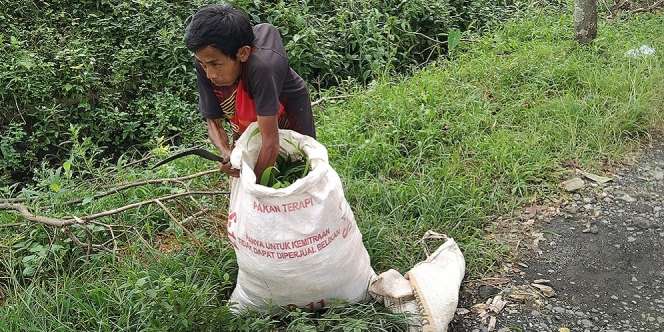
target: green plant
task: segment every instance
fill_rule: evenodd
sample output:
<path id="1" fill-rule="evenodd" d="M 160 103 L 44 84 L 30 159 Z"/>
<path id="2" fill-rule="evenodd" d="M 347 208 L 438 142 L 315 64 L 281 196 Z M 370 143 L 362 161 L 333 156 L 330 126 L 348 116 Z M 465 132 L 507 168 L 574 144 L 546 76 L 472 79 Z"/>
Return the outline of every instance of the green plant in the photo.
<path id="1" fill-rule="evenodd" d="M 310 167 L 310 162 L 308 158 L 303 158 L 304 154 L 299 155 L 293 154 L 288 154 L 280 153 L 277 158 L 275 165 L 264 170 L 260 178 L 259 184 L 276 189 L 286 188 L 296 181 L 296 180 L 304 177 L 309 173 Z"/>

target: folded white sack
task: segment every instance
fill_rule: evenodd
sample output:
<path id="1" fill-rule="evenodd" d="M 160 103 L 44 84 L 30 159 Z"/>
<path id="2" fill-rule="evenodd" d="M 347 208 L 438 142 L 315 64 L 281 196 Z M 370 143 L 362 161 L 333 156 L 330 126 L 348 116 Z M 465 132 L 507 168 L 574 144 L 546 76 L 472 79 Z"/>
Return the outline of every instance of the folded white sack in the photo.
<path id="1" fill-rule="evenodd" d="M 425 260 L 417 264 L 403 277 L 396 270 L 389 270 L 377 276 L 370 286 L 369 292 L 378 300 L 382 301 L 389 310 L 398 313 L 405 313 L 409 315 L 410 331 L 439 332 L 446 332 L 449 324 L 454 317 L 458 301 L 458 292 L 465 273 L 465 260 L 457 244 L 452 238 L 448 238 L 446 242 Z"/>

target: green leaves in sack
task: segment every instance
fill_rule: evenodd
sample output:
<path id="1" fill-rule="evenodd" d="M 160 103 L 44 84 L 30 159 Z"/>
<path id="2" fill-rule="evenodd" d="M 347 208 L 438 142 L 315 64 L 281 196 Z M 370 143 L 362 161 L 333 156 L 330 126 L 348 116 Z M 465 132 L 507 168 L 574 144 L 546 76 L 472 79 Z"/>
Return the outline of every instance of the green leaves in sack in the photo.
<path id="1" fill-rule="evenodd" d="M 277 158 L 275 165 L 264 170 L 260 178 L 259 184 L 276 189 L 286 188 L 299 179 L 304 177 L 310 172 L 310 162 L 308 158 L 304 157 L 304 153 L 291 155 L 284 153 L 280 153 Z"/>

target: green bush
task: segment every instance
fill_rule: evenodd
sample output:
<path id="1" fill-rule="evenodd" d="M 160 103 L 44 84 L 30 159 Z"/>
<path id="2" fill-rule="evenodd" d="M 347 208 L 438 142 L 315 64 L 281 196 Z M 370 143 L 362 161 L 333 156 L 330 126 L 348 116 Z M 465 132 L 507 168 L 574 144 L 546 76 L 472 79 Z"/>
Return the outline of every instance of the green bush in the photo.
<path id="1" fill-rule="evenodd" d="M 93 143 L 105 150 L 105 156 L 116 156 L 129 146 L 140 145 L 155 137 L 170 137 L 180 132 L 178 141 L 205 133 L 197 125 L 195 80 L 190 54 L 183 45 L 182 37 L 185 19 L 207 1 L 192 1 L 135 0 L 131 1 L 87 0 L 26 1 L 10 0 L 0 10 L 0 106 L 4 110 L 0 116 L 0 177 L 26 180 L 41 161 L 56 163 L 66 158 L 71 148 L 69 130 L 71 126 L 79 128 L 81 137 L 90 137 Z M 326 87 L 345 81 L 367 82 L 375 77 L 402 71 L 445 53 L 446 32 L 450 29 L 476 28 L 505 14 L 512 0 L 427 1 L 423 0 L 395 1 L 356 0 L 352 1 L 255 1 L 241 0 L 236 3 L 246 9 L 255 22 L 271 22 L 281 30 L 289 53 L 291 65 L 308 81 Z"/>

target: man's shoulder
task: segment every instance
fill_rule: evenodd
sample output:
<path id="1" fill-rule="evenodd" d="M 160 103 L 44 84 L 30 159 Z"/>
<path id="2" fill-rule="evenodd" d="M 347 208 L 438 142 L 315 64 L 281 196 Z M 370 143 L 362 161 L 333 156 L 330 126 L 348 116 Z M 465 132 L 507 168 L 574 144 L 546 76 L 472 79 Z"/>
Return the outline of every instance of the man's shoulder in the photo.
<path id="1" fill-rule="evenodd" d="M 279 32 L 277 28 L 273 25 L 269 23 L 261 23 L 254 25 L 253 28 L 254 33 L 258 32 L 261 33 L 275 33 L 279 34 Z"/>
<path id="2" fill-rule="evenodd" d="M 258 49 L 262 49 L 271 50 L 285 57 L 286 55 L 284 47 L 282 38 L 277 28 L 271 24 L 267 23 L 262 23 L 254 26 L 253 29 L 255 38 L 254 41 L 254 47 Z"/>

